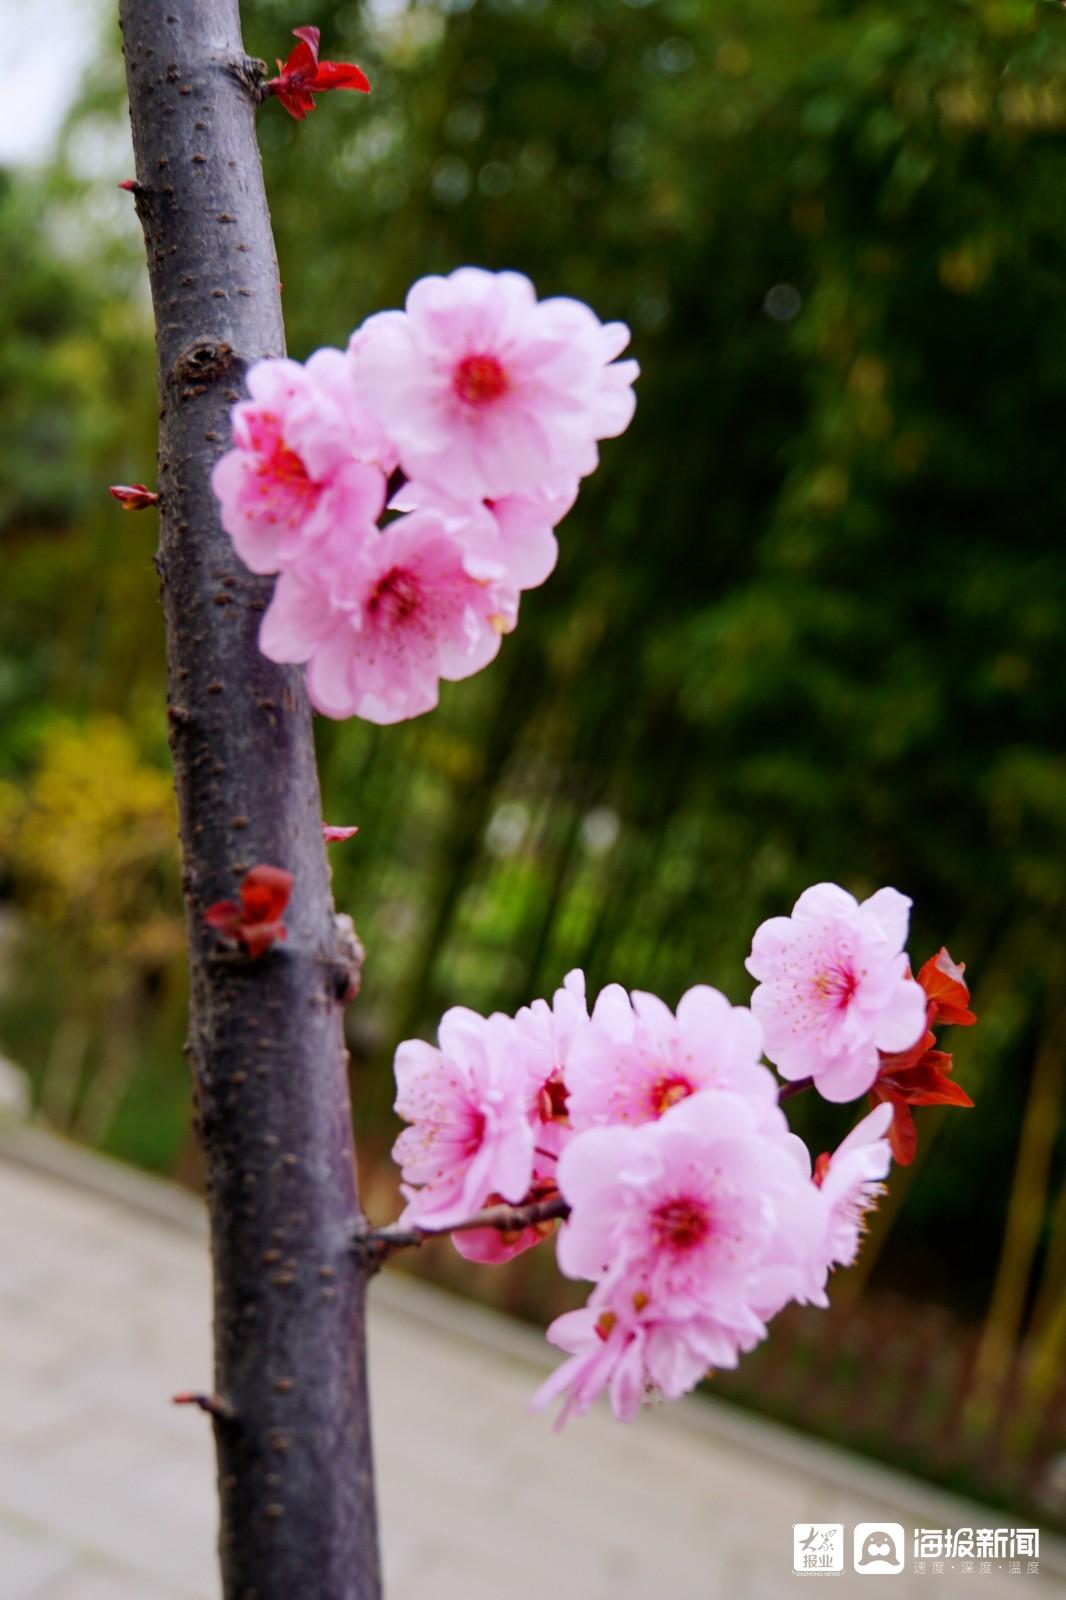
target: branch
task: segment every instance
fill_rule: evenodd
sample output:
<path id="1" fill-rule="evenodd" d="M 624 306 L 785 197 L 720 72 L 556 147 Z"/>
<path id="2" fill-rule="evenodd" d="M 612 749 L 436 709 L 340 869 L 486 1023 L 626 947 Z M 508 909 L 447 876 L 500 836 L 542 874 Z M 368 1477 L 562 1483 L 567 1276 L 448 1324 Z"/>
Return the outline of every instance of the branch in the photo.
<path id="1" fill-rule="evenodd" d="M 134 196 L 145 237 L 156 329 L 159 385 L 160 576 L 168 646 L 170 734 L 179 811 L 190 972 L 189 1052 L 198 1131 L 205 1153 L 214 1275 L 215 1391 L 236 1412 L 240 1426 L 215 1427 L 221 1506 L 219 1547 L 225 1600 L 292 1600 L 313 1590 L 316 1600 L 376 1600 L 380 1597 L 364 1337 L 365 1266 L 347 1247 L 350 1218 L 359 1212 L 342 1012 L 357 984 L 359 949 L 350 926 L 334 922 L 310 715 L 300 672 L 265 660 L 256 637 L 274 582 L 246 570 L 220 525 L 209 474 L 230 438 L 230 411 L 252 362 L 285 353 L 277 265 L 255 131 L 262 75 L 242 49 L 237 0 L 120 0 L 136 171 Z M 294 876 L 285 941 L 256 959 L 219 951 L 203 913 L 233 895 L 255 862 L 275 863 Z"/>
<path id="2" fill-rule="evenodd" d="M 356 1228 L 352 1240 L 355 1251 L 366 1256 L 375 1270 L 396 1250 L 420 1246 L 426 1240 L 487 1227 L 505 1233 L 518 1233 L 529 1227 L 551 1220 L 563 1220 L 570 1215 L 570 1206 L 558 1194 L 550 1198 L 518 1206 L 499 1204 L 485 1207 L 464 1220 L 446 1227 L 432 1228 L 404 1227 L 398 1224 L 391 1224 L 379 1229 Z"/>
<path id="3" fill-rule="evenodd" d="M 172 1397 L 172 1405 L 192 1405 L 221 1422 L 231 1422 L 235 1420 L 236 1414 L 232 1406 L 221 1395 L 198 1392 L 182 1392 Z"/>

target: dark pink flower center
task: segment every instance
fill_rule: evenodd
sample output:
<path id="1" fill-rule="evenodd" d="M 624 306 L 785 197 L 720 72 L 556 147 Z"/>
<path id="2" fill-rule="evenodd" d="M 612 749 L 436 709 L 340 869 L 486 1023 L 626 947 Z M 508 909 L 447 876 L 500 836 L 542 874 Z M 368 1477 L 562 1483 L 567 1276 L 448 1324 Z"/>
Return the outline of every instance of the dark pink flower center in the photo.
<path id="1" fill-rule="evenodd" d="M 702 1242 L 710 1233 L 710 1220 L 705 1205 L 692 1197 L 682 1197 L 661 1203 L 652 1214 L 652 1234 L 657 1246 L 682 1251 L 690 1249 Z"/>
<path id="2" fill-rule="evenodd" d="M 561 1078 L 552 1076 L 541 1088 L 538 1100 L 538 1110 L 542 1122 L 553 1122 L 566 1123 L 568 1119 L 567 1107 L 568 1097 L 567 1087 Z"/>
<path id="3" fill-rule="evenodd" d="M 689 1081 L 681 1075 L 663 1075 L 651 1088 L 649 1099 L 654 1116 L 659 1118 L 674 1105 L 693 1094 L 693 1087 Z"/>
<path id="4" fill-rule="evenodd" d="M 263 494 L 279 495 L 289 500 L 306 501 L 316 499 L 322 487 L 311 478 L 301 457 L 284 443 L 278 419 L 270 413 L 263 413 L 254 420 L 251 431 L 253 447 L 260 457 L 255 470 Z"/>
<path id="5" fill-rule="evenodd" d="M 507 375 L 499 361 L 493 355 L 471 355 L 463 358 L 457 365 L 453 374 L 453 388 L 460 400 L 469 405 L 480 406 L 492 403 L 501 397 L 509 387 Z"/>
<path id="6" fill-rule="evenodd" d="M 819 998 L 840 1010 L 846 1009 L 854 995 L 858 986 L 858 979 L 851 967 L 844 964 L 837 964 L 822 971 L 814 978 L 814 989 Z"/>
<path id="7" fill-rule="evenodd" d="M 398 567 L 390 570 L 380 578 L 371 591 L 366 603 L 366 609 L 370 616 L 389 627 L 401 624 L 418 609 L 421 598 L 420 588 L 414 577 L 403 569 Z"/>
<path id="8" fill-rule="evenodd" d="M 468 1157 L 472 1157 L 480 1149 L 485 1137 L 486 1121 L 484 1113 L 480 1111 L 472 1111 L 469 1120 L 466 1143 Z"/>

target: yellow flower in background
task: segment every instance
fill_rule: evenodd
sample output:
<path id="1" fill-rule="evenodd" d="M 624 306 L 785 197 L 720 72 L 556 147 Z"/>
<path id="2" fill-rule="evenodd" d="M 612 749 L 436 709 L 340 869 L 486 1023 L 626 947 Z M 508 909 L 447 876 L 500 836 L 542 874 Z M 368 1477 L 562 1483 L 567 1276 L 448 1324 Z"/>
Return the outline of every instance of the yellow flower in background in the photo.
<path id="1" fill-rule="evenodd" d="M 78 931 L 99 954 L 129 946 L 134 931 L 158 916 L 161 901 L 172 903 L 172 882 L 177 860 L 175 805 L 170 775 L 143 758 L 132 728 L 116 716 L 98 716 L 81 725 L 58 724 L 42 740 L 38 767 L 23 794 L 9 784 L 0 787 L 0 854 L 14 877 L 16 899 L 34 922 Z"/>

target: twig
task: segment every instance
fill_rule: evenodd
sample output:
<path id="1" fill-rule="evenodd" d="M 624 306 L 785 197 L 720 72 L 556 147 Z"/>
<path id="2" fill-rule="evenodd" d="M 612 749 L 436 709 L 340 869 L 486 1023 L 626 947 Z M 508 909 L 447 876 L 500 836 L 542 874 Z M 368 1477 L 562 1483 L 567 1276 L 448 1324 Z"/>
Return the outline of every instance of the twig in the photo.
<path id="1" fill-rule="evenodd" d="M 569 1215 L 570 1207 L 560 1194 L 549 1198 L 518 1206 L 499 1204 L 486 1207 L 457 1223 L 441 1228 L 403 1227 L 397 1224 L 391 1224 L 379 1229 L 368 1229 L 356 1232 L 353 1237 L 353 1247 L 367 1255 L 376 1269 L 395 1250 L 419 1246 L 428 1239 L 483 1228 L 494 1229 L 503 1233 L 518 1233 L 529 1227 L 551 1220 L 564 1219 Z"/>
<path id="2" fill-rule="evenodd" d="M 172 1405 L 193 1405 L 217 1420 L 227 1422 L 235 1420 L 236 1414 L 232 1405 L 220 1395 L 197 1392 L 182 1392 L 172 1397 Z"/>

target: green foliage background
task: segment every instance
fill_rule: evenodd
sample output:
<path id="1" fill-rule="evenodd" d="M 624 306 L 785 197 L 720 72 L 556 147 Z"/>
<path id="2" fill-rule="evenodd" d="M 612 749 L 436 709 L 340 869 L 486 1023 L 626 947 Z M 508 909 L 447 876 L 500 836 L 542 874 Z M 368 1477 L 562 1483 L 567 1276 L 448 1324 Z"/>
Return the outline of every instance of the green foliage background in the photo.
<path id="1" fill-rule="evenodd" d="M 751 990 L 742 965 L 753 927 L 823 877 L 863 893 L 889 881 L 915 897 L 914 956 L 946 943 L 969 966 L 981 1028 L 952 1042 L 977 1112 L 925 1116 L 923 1152 L 875 1265 L 875 1281 L 979 1321 L 992 1295 L 1034 1059 L 1062 1030 L 1066 793 L 1060 727 L 1066 366 L 1066 19 L 1058 7 L 1007 0 L 471 0 L 322 4 L 323 53 L 363 63 L 374 95 L 329 97 L 303 125 L 268 103 L 260 123 L 293 354 L 340 342 L 368 312 L 399 303 L 413 278 L 468 262 L 527 271 L 542 293 L 572 293 L 631 325 L 643 373 L 633 429 L 613 444 L 561 532 L 561 562 L 486 675 L 445 690 L 439 713 L 402 727 L 319 726 L 327 817 L 362 827 L 334 856 L 336 893 L 369 947 L 363 996 L 351 1014 L 356 1089 L 373 1172 L 391 1137 L 389 1060 L 396 1039 L 431 1028 L 449 1002 L 509 1009 L 557 984 L 570 966 L 665 995 L 708 980 L 741 1001 Z M 118 35 L 109 32 L 49 171 L 8 177 L 0 194 L 0 247 L 10 270 L 0 318 L 0 526 L 3 538 L 0 807 L 11 966 L 0 1008 L 3 1046 L 30 1069 L 52 1119 L 152 1167 L 190 1167 L 176 876 L 166 793 L 162 663 L 149 516 L 122 517 L 104 494 L 107 481 L 153 478 L 154 381 L 139 232 L 126 196 Z M 1056 1305 L 1066 1289 L 1066 1151 L 1059 1135 L 1061 1076 L 1016 1340 L 1034 1298 Z M 249 50 L 282 56 L 294 16 L 277 0 L 244 5 Z M 795 1121 L 821 1148 L 842 1126 L 830 1109 L 798 1102 Z M 517 1276 L 514 1303 L 531 1306 L 542 1286 Z"/>

